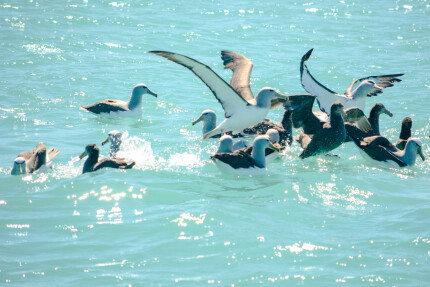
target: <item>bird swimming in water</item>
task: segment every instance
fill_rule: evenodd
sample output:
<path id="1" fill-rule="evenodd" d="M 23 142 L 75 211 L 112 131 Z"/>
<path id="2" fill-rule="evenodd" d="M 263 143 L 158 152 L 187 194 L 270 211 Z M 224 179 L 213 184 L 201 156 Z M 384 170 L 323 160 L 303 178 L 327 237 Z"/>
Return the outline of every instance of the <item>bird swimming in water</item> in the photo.
<path id="1" fill-rule="evenodd" d="M 388 167 L 393 167 L 400 168 L 415 165 L 417 154 L 419 154 L 424 162 L 425 158 L 422 149 L 422 142 L 417 138 L 410 137 L 407 142 L 404 150 L 401 150 L 396 147 L 386 138 L 382 136 L 373 136 L 365 138 L 361 141 L 352 137 L 352 139 L 362 155 L 365 159 L 377 164 L 382 164 Z"/>
<path id="2" fill-rule="evenodd" d="M 80 106 L 84 110 L 95 114 L 106 115 L 122 115 L 126 116 L 135 115 L 139 115 L 141 112 L 142 102 L 142 98 L 143 94 L 149 94 L 158 97 L 158 95 L 150 90 L 145 84 L 137 84 L 133 89 L 131 97 L 129 101 L 127 102 L 120 100 L 107 99 L 88 106 Z"/>
<path id="3" fill-rule="evenodd" d="M 83 169 L 83 173 L 92 172 L 104 168 L 128 169 L 131 169 L 135 165 L 135 161 L 125 161 L 124 159 L 116 158 L 106 158 L 99 161 L 98 159 L 99 155 L 99 150 L 96 144 L 88 144 L 85 149 L 85 151 L 78 157 L 82 160 L 85 156 L 89 156 L 88 157 L 84 164 Z"/>
<path id="4" fill-rule="evenodd" d="M 385 114 L 391 117 L 394 115 L 381 103 L 377 103 L 372 106 L 369 115 L 367 119 L 371 126 L 370 130 L 364 131 L 358 127 L 356 123 L 345 123 L 346 130 L 348 136 L 346 141 L 350 141 L 349 136 L 351 136 L 357 139 L 363 139 L 366 137 L 377 135 L 380 135 L 379 122 L 379 117 L 381 114 Z"/>
<path id="5" fill-rule="evenodd" d="M 33 173 L 43 169 L 43 167 L 48 167 L 52 164 L 52 160 L 60 151 L 55 148 L 51 148 L 47 151 L 45 144 L 41 142 L 31 151 L 21 152 L 14 161 L 14 164 L 11 173 L 12 175 L 16 175 L 29 173 Z"/>
<path id="6" fill-rule="evenodd" d="M 279 148 L 270 143 L 270 138 L 266 135 L 259 135 L 254 139 L 252 152 L 249 154 L 241 150 L 236 151 L 232 153 L 218 153 L 212 156 L 211 157 L 215 164 L 220 170 L 236 174 L 259 174 L 266 171 L 266 157 L 265 152 L 266 148 L 270 148 L 275 150 L 279 152 Z"/>

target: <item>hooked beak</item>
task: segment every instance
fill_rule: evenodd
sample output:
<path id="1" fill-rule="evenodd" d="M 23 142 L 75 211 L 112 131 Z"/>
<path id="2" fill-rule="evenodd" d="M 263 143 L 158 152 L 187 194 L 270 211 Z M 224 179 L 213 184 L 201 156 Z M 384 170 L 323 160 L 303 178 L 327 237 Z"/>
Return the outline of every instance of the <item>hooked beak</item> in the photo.
<path id="1" fill-rule="evenodd" d="M 422 150 L 422 147 L 419 147 L 417 151 L 417 152 L 420 156 L 423 161 L 425 161 L 426 158 L 425 157 Z"/>
<path id="2" fill-rule="evenodd" d="M 279 144 L 276 143 L 276 142 L 272 144 L 269 140 L 269 144 L 268 148 L 278 152 L 280 152 Z"/>
<path id="3" fill-rule="evenodd" d="M 288 96 L 286 95 L 284 95 L 278 92 L 275 92 L 275 98 L 289 99 L 288 98 Z"/>
<path id="4" fill-rule="evenodd" d="M 109 136 L 100 144 L 103 146 L 107 143 L 109 142 Z"/>
<path id="5" fill-rule="evenodd" d="M 147 93 L 155 97 L 158 97 L 158 95 L 150 90 L 150 89 L 147 88 Z"/>
<path id="6" fill-rule="evenodd" d="M 203 119 L 203 113 L 199 118 L 192 122 L 192 124 L 193 126 L 198 123 L 202 121 Z"/>
<path id="7" fill-rule="evenodd" d="M 87 152 L 85 149 L 84 153 L 83 151 L 79 157 L 79 159 L 82 159 L 89 154 Z"/>
<path id="8" fill-rule="evenodd" d="M 384 109 L 383 113 L 387 114 L 388 116 L 393 117 L 393 115 L 388 109 Z"/>

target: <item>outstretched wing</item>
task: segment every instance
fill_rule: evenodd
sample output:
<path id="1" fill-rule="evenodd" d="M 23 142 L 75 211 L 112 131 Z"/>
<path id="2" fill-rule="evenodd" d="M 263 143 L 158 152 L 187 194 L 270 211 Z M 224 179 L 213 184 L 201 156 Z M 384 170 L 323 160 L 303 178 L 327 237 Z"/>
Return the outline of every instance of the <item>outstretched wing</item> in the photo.
<path id="1" fill-rule="evenodd" d="M 313 49 L 311 49 L 302 57 L 300 67 L 300 71 L 301 83 L 304 89 L 311 94 L 317 97 L 318 103 L 321 110 L 325 112 L 330 113 L 330 108 L 333 103 L 340 100 L 339 97 L 343 97 L 342 96 L 329 89 L 320 83 L 312 76 L 307 67 L 305 63 L 310 57 L 312 53 Z"/>
<path id="2" fill-rule="evenodd" d="M 255 100 L 252 92 L 250 88 L 250 80 L 253 64 L 249 59 L 242 55 L 238 53 L 230 51 L 223 50 L 221 53 L 221 58 L 223 61 L 224 69 L 231 69 L 233 73 L 230 83 L 231 87 L 239 94 L 250 103 Z"/>
<path id="3" fill-rule="evenodd" d="M 386 88 L 393 86 L 393 83 L 402 81 L 403 80 L 397 78 L 404 75 L 405 74 L 391 74 L 389 75 L 371 76 L 359 79 L 353 81 L 348 88 L 345 93 L 346 96 L 349 96 L 363 81 L 367 80 L 371 80 L 375 82 L 377 86 L 383 89 Z M 382 90 L 376 89 L 375 90 L 375 91 L 368 94 L 369 98 L 371 96 L 375 96 L 380 93 L 382 93 Z"/>
<path id="4" fill-rule="evenodd" d="M 344 109 L 346 116 L 347 117 L 343 120 L 346 122 L 352 123 L 364 132 L 367 132 L 372 129 L 372 127 L 368 119 L 365 115 L 363 111 L 360 109 L 355 107 Z"/>
<path id="5" fill-rule="evenodd" d="M 149 52 L 166 58 L 187 68 L 203 81 L 203 82 L 212 92 L 222 106 L 225 112 L 225 117 L 231 117 L 236 111 L 241 109 L 248 105 L 248 101 L 239 94 L 236 91 L 208 66 L 191 58 L 180 54 L 164 51 L 151 51 Z"/>

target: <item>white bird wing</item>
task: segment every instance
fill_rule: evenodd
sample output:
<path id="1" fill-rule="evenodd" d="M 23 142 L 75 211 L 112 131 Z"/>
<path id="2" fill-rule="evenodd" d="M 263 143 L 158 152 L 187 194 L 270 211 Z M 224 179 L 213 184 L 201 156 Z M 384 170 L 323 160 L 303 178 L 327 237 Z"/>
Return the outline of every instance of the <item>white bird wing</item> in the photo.
<path id="1" fill-rule="evenodd" d="M 221 58 L 223 61 L 224 69 L 228 69 L 232 70 L 233 74 L 230 83 L 231 87 L 245 99 L 250 103 L 254 101 L 254 97 L 252 92 L 250 88 L 250 80 L 253 64 L 250 60 L 241 54 L 232 51 L 223 50 L 221 53 Z"/>
<path id="2" fill-rule="evenodd" d="M 304 89 L 309 93 L 317 97 L 317 100 L 321 110 L 327 113 L 330 113 L 330 109 L 332 104 L 336 101 L 340 101 L 343 103 L 347 99 L 343 95 L 339 95 L 339 94 L 329 89 L 320 83 L 312 76 L 304 62 L 307 61 L 312 53 L 313 49 L 311 49 L 303 56 L 301 61 L 300 70 L 301 83 Z"/>
<path id="3" fill-rule="evenodd" d="M 226 82 L 208 66 L 189 57 L 176 53 L 164 51 L 151 51 L 149 52 L 166 58 L 187 68 L 203 81 L 203 82 L 212 92 L 222 106 L 225 112 L 225 117 L 229 118 L 237 111 L 249 105 L 249 102 L 238 93 Z"/>
<path id="4" fill-rule="evenodd" d="M 397 78 L 404 75 L 405 74 L 390 74 L 391 75 L 368 76 L 370 77 L 361 78 L 353 81 L 345 92 L 346 97 L 347 96 L 351 95 L 354 90 L 364 81 L 367 80 L 371 80 L 375 82 L 377 86 L 383 89 L 386 88 L 393 86 L 393 83 L 402 81 L 403 80 Z M 374 90 L 374 91 L 368 94 L 369 98 L 371 96 L 375 96 L 382 92 L 381 90 L 377 89 Z"/>

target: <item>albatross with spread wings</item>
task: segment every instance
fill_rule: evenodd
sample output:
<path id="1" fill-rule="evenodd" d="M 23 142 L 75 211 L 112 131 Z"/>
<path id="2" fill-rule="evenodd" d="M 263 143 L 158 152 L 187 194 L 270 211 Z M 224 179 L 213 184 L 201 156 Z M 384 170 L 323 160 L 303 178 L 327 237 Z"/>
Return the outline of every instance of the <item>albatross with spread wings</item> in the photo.
<path id="1" fill-rule="evenodd" d="M 225 51 L 222 52 L 224 63 L 228 62 L 232 63 L 227 68 L 233 69 L 233 75 L 230 85 L 226 82 L 208 66 L 191 58 L 180 54 L 164 51 L 151 51 L 149 52 L 166 58 L 191 70 L 195 75 L 201 79 L 204 83 L 212 92 L 222 106 L 225 112 L 225 120 L 211 131 L 204 134 L 203 138 L 205 139 L 217 134 L 221 134 L 230 131 L 240 133 L 246 128 L 256 124 L 264 120 L 271 108 L 279 107 L 289 100 L 289 96 L 282 95 L 273 89 L 268 87 L 261 89 L 255 99 L 249 85 L 250 74 L 253 66 L 252 62 L 242 55 L 233 52 Z"/>
<path id="2" fill-rule="evenodd" d="M 366 97 L 375 96 L 381 93 L 384 88 L 393 86 L 393 83 L 402 81 L 397 78 L 405 74 L 395 74 L 375 76 L 371 76 L 355 80 L 350 85 L 344 94 L 339 94 L 329 89 L 317 81 L 310 73 L 305 63 L 311 56 L 313 49 L 311 49 L 301 58 L 300 71 L 301 82 L 304 89 L 311 94 L 316 96 L 321 110 L 329 114 L 331 105 L 336 101 L 341 102 L 345 108 L 356 107 L 364 111 L 365 105 Z"/>

